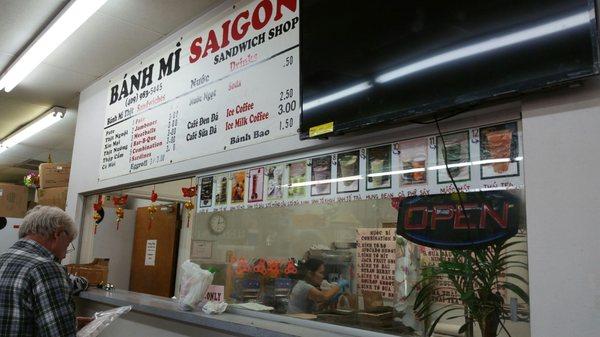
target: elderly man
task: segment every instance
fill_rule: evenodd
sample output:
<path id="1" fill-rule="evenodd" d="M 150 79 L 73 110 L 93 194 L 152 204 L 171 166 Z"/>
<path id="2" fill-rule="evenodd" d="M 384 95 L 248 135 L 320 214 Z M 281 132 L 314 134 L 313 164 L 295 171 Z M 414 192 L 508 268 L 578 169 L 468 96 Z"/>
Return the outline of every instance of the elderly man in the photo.
<path id="1" fill-rule="evenodd" d="M 77 234 L 73 220 L 60 208 L 45 206 L 38 206 L 27 213 L 19 230 L 19 240 L 13 246 L 0 256 L 0 337 L 76 337 L 77 324 L 71 294 L 71 288 L 66 271 L 57 261 L 61 261 L 66 255 L 69 246 Z"/>

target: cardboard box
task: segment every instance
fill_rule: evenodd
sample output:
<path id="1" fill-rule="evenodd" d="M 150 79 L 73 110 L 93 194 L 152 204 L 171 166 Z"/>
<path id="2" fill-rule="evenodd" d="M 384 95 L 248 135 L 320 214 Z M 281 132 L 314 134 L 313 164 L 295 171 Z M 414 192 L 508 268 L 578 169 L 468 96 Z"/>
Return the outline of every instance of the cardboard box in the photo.
<path id="1" fill-rule="evenodd" d="M 27 212 L 28 190 L 25 186 L 13 185 L 15 184 L 0 183 L 0 217 L 23 218 Z"/>
<path id="2" fill-rule="evenodd" d="M 102 283 L 107 283 L 107 279 L 109 268 L 109 258 L 95 258 L 93 262 L 89 264 L 71 264 L 67 265 L 67 269 L 69 273 L 75 275 L 83 277 L 87 279 L 90 286 L 93 286 Z"/>
<path id="3" fill-rule="evenodd" d="M 40 188 L 43 189 L 59 187 L 67 187 L 68 185 L 70 173 L 70 164 L 43 163 L 39 165 L 39 178 Z"/>
<path id="4" fill-rule="evenodd" d="M 67 195 L 68 187 L 54 187 L 56 188 L 38 189 L 36 192 L 36 200 L 38 205 L 53 206 L 60 208 L 64 210 L 66 206 Z"/>

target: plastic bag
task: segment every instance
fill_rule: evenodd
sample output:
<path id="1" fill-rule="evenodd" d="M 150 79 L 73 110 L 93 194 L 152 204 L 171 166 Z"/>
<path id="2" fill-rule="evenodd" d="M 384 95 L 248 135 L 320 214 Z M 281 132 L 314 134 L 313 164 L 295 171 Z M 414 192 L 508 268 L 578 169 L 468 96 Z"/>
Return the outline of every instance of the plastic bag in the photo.
<path id="1" fill-rule="evenodd" d="M 203 299 L 207 291 L 213 280 L 213 275 L 210 271 L 202 269 L 198 264 L 190 262 L 189 259 L 182 264 L 183 273 L 182 274 L 178 305 L 181 310 L 191 311 L 198 306 Z"/>
<path id="2" fill-rule="evenodd" d="M 227 306 L 227 302 L 209 301 L 202 307 L 202 311 L 207 314 L 220 314 L 222 313 L 226 310 Z"/>
<path id="3" fill-rule="evenodd" d="M 96 337 L 108 326 L 115 320 L 122 315 L 128 312 L 132 309 L 131 305 L 95 313 L 94 316 L 94 320 L 87 324 L 87 325 L 77 332 L 77 337 Z"/>
<path id="4" fill-rule="evenodd" d="M 72 292 L 72 295 L 78 295 L 79 293 L 88 289 L 89 283 L 87 279 L 83 277 L 71 274 L 68 274 Z"/>

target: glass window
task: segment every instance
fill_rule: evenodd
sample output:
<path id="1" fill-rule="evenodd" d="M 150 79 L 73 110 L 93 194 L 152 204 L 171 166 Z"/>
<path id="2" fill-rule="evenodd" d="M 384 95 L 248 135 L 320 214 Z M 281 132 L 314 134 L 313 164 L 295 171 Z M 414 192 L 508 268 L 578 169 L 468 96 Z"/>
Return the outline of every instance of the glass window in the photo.
<path id="1" fill-rule="evenodd" d="M 229 303 L 256 302 L 273 308 L 274 313 L 403 335 L 415 330 L 417 335 L 424 327 L 413 312 L 416 293 L 412 289 L 422 278 L 422 268 L 439 264 L 440 260 L 452 260 L 452 252 L 418 245 L 395 235 L 398 212 L 390 199 L 380 199 L 259 209 L 246 209 L 223 212 L 199 214 L 195 217 L 192 244 L 209 245 L 211 249 L 198 251 L 205 256 L 192 256 L 192 260 L 204 267 L 217 269 L 213 283 L 224 286 L 225 297 Z M 512 335 L 529 336 L 528 309 L 524 301 L 508 289 L 498 289 L 508 316 L 504 323 Z M 437 281 L 439 285 L 431 296 L 432 311 L 446 304 L 460 304 L 460 294 L 446 277 L 440 277 Z M 527 285 L 514 278 L 527 280 L 527 269 L 521 268 L 520 264 L 526 265 L 526 259 L 520 256 L 509 269 L 498 269 L 498 277 L 505 279 L 514 274 L 511 280 L 527 291 Z M 336 283 L 344 285 L 344 289 L 320 298 L 303 295 L 310 304 L 294 302 L 295 292 L 302 293 L 298 288 L 317 288 L 324 293 Z M 323 270 L 302 270 L 302 261 L 317 259 L 323 262 Z M 441 322 L 438 329 L 458 329 L 463 323 L 455 319 Z M 523 241 L 525 232 L 522 228 L 517 236 L 508 242 Z M 511 247 L 514 252 L 526 249 L 526 243 L 519 243 Z"/>
<path id="2" fill-rule="evenodd" d="M 192 185 L 189 179 L 123 191 L 131 197 L 120 222 L 117 210 L 106 200 L 104 220 L 91 238 L 94 257 L 112 257 L 111 270 L 120 270 L 114 278 L 120 288 L 152 293 L 139 284 L 133 289 L 130 280 L 136 266 L 159 266 L 159 258 L 151 258 L 167 244 L 178 269 L 187 258 L 214 273 L 212 295 L 222 292 L 227 303 L 243 310 L 261 305 L 275 319 L 286 316 L 399 335 L 422 335 L 425 329 L 454 334 L 469 328 L 464 321 L 476 322 L 471 329 L 510 333 L 514 336 L 529 336 L 528 277 L 522 150 L 520 121 L 506 123 L 407 140 L 280 162 L 274 161 L 198 177 L 197 198 L 182 197 L 180 188 Z M 174 223 L 171 233 L 154 242 L 148 235 L 169 223 Z M 179 283 L 170 263 L 168 269 L 170 292 L 177 295 Z M 98 197 L 88 197 L 86 207 L 86 219 L 92 219 L 92 205 Z M 154 188 L 160 197 L 156 203 L 148 201 Z M 154 203 L 158 208 L 150 218 L 148 211 Z M 136 248 L 144 253 L 136 257 Z M 440 313 L 446 314 L 437 322 Z"/>
<path id="3" fill-rule="evenodd" d="M 520 124 L 516 121 L 431 136 L 295 160 L 200 177 L 200 212 L 194 219 L 191 259 L 203 267 L 217 270 L 213 284 L 221 285 L 227 301 L 235 306 L 245 303 L 259 303 L 277 314 L 402 335 L 421 335 L 424 329 L 429 330 L 440 313 L 446 313 L 434 326 L 435 331 L 456 332 L 471 328 L 464 321 L 477 322 L 472 329 L 484 328 L 487 334 L 505 329 L 513 335 L 528 336 L 527 273 L 523 164 Z M 481 314 L 493 307 L 496 314 Z"/>

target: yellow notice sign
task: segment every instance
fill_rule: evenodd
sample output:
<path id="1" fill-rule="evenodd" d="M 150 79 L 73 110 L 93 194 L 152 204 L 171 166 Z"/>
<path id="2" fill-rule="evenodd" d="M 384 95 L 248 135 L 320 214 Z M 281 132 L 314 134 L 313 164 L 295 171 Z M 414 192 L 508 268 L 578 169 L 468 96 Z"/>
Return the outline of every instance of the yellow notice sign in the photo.
<path id="1" fill-rule="evenodd" d="M 334 123 L 332 122 L 328 122 L 330 123 L 327 123 L 312 127 L 309 130 L 309 137 L 314 137 L 325 134 L 333 132 L 334 128 Z"/>

